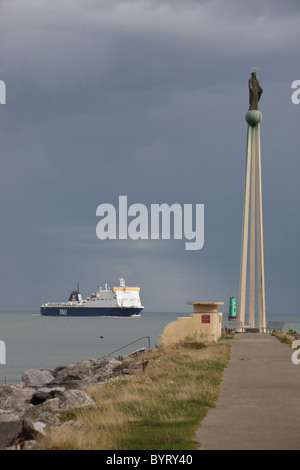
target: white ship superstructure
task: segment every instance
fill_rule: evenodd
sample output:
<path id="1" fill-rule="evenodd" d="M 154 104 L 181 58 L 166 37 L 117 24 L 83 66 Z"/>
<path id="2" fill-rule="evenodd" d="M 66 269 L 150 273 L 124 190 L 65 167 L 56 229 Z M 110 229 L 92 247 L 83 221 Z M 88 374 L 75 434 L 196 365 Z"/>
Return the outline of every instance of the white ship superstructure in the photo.
<path id="1" fill-rule="evenodd" d="M 92 293 L 90 297 L 83 299 L 78 289 L 72 292 L 67 302 L 52 302 L 44 303 L 41 307 L 41 314 L 45 315 L 60 316 L 126 316 L 139 315 L 143 309 L 140 298 L 140 287 L 136 287 L 126 286 L 124 278 L 119 278 L 120 284 L 119 286 L 108 287 L 106 283 L 104 289 L 101 286 L 97 294 Z"/>

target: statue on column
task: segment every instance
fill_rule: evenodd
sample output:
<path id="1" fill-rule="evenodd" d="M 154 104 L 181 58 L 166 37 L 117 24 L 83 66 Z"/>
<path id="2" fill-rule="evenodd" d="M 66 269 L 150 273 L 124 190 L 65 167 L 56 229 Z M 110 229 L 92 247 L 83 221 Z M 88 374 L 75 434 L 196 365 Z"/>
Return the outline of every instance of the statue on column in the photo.
<path id="1" fill-rule="evenodd" d="M 258 110 L 258 103 L 260 99 L 263 92 L 263 90 L 260 85 L 259 82 L 256 77 L 256 71 L 251 71 L 251 76 L 248 82 L 249 88 L 249 101 L 250 107 L 249 105 L 249 110 Z"/>

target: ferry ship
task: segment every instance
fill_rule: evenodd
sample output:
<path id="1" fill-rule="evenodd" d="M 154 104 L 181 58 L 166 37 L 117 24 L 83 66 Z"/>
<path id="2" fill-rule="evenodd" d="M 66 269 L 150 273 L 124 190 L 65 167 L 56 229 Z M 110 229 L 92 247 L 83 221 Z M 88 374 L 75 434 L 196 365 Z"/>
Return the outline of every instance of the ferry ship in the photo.
<path id="1" fill-rule="evenodd" d="M 55 316 L 115 316 L 128 317 L 140 314 L 144 308 L 141 304 L 140 295 L 140 287 L 132 287 L 126 286 L 124 278 L 119 278 L 120 285 L 108 288 L 106 283 L 104 290 L 100 287 L 99 292 L 83 299 L 78 288 L 77 290 L 71 292 L 68 302 L 48 302 L 41 305 L 40 312 L 42 315 Z"/>

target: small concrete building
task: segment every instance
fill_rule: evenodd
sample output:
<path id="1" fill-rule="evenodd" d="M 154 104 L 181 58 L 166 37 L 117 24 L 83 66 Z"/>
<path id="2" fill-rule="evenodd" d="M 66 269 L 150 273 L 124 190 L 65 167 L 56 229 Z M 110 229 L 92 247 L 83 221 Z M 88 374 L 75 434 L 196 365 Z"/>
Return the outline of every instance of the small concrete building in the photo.
<path id="1" fill-rule="evenodd" d="M 177 320 L 166 325 L 162 334 L 158 336 L 158 346 L 164 346 L 173 345 L 185 340 L 202 342 L 204 343 L 217 341 L 221 338 L 222 330 L 222 313 L 218 311 L 218 305 L 224 305 L 224 302 L 186 302 L 190 305 L 194 306 L 193 312 L 187 317 L 178 317 Z"/>

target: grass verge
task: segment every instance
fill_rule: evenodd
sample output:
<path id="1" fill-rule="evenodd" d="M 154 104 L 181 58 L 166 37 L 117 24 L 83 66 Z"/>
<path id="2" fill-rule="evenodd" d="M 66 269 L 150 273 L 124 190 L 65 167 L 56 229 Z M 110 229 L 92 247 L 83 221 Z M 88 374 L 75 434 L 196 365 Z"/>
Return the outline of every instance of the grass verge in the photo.
<path id="1" fill-rule="evenodd" d="M 199 448 L 199 443 L 195 442 L 195 431 L 206 414 L 208 409 L 214 406 L 218 394 L 223 372 L 230 358 L 230 342 L 222 340 L 216 343 L 204 345 L 197 343 L 185 343 L 169 348 L 163 348 L 146 353 L 142 359 L 147 361 L 147 367 L 136 375 L 124 376 L 91 386 L 87 391 L 95 401 L 97 405 L 93 407 L 74 410 L 70 413 L 61 415 L 61 419 L 81 420 L 85 425 L 77 428 L 67 424 L 53 431 L 51 436 L 38 442 L 37 449 L 46 449 L 53 448 L 65 450 L 191 450 Z"/>
<path id="2" fill-rule="evenodd" d="M 300 334 L 298 333 L 294 330 L 289 329 L 286 333 L 282 333 L 284 332 L 278 330 L 274 330 L 271 334 L 271 335 L 276 337 L 279 341 L 291 347 L 293 342 L 296 340 L 298 340 L 300 338 Z"/>

